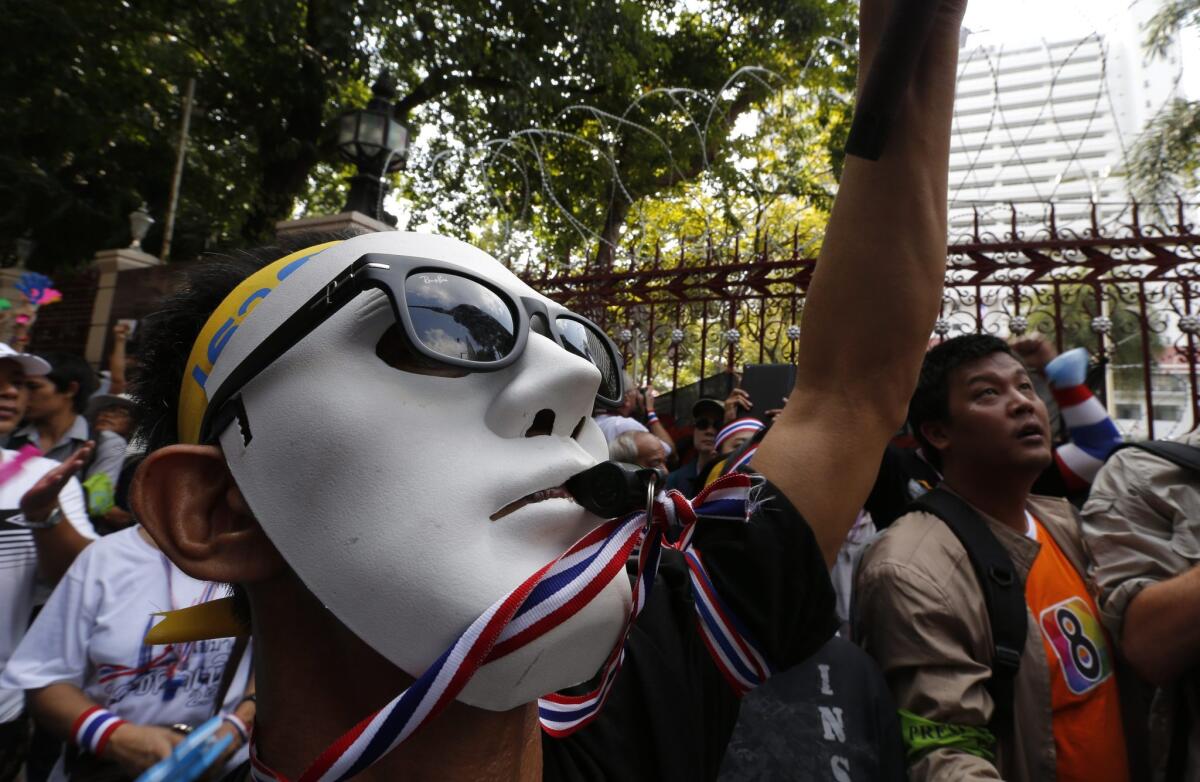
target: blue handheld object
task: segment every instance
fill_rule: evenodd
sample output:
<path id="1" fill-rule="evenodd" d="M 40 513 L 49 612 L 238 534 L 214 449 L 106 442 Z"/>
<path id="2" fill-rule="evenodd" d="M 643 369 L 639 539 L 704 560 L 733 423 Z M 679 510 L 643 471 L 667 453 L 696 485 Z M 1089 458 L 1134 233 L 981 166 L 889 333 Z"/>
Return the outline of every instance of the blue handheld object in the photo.
<path id="1" fill-rule="evenodd" d="M 222 717 L 215 716 L 196 728 L 177 746 L 169 757 L 161 761 L 146 771 L 137 778 L 136 782 L 191 782 L 204 774 L 232 743 L 233 735 L 227 735 L 218 739 L 216 735 L 222 724 Z"/>
<path id="2" fill-rule="evenodd" d="M 1080 385 L 1085 382 L 1088 366 L 1089 355 L 1087 349 L 1080 347 L 1063 353 L 1048 363 L 1044 371 L 1047 378 L 1054 387 L 1062 389 Z"/>

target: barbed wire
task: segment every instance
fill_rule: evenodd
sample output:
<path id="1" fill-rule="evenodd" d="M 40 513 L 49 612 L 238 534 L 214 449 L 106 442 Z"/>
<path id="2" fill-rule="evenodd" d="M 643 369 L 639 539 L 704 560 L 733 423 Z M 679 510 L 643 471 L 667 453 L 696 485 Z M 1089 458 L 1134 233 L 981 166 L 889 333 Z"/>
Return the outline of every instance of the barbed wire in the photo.
<path id="1" fill-rule="evenodd" d="M 491 228 L 491 250 L 517 268 L 538 262 L 543 250 L 531 227 L 538 221 L 558 224 L 574 236 L 575 255 L 554 262 L 567 265 L 585 263 L 587 254 L 606 246 L 613 255 L 642 256 L 656 251 L 651 238 L 669 241 L 677 252 L 730 243 L 750 226 L 757 230 L 773 195 L 755 175 L 755 159 L 742 156 L 736 147 L 770 144 L 777 112 L 795 111 L 799 120 L 793 129 L 806 142 L 818 133 L 802 121 L 832 108 L 849 112 L 851 97 L 832 87 L 807 87 L 809 73 L 830 46 L 852 55 L 851 42 L 822 38 L 792 85 L 777 73 L 755 66 L 740 67 L 714 92 L 671 86 L 648 90 L 618 112 L 583 103 L 568 105 L 546 123 L 474 145 L 455 144 L 440 150 L 415 151 L 410 171 L 424 172 L 432 182 L 460 181 L 462 195 L 487 206 L 468 218 Z M 959 83 L 973 82 L 970 94 L 959 99 L 952 130 L 950 191 L 951 235 L 964 240 L 980 228 L 1000 236 L 1013 225 L 1045 224 L 1052 215 L 1060 226 L 1115 225 L 1126 218 L 1130 192 L 1131 149 L 1142 124 L 1166 108 L 1178 93 L 1183 74 L 1181 60 L 1173 68 L 1155 67 L 1170 78 L 1155 88 L 1154 104 L 1133 112 L 1125 95 L 1114 94 L 1114 85 L 1134 89 L 1145 103 L 1141 83 L 1129 85 L 1146 64 L 1142 51 L 1118 53 L 1110 35 L 1096 32 L 1017 45 L 987 44 L 965 47 L 960 54 Z M 616 202 L 629 206 L 646 202 L 617 146 L 622 136 L 636 137 L 657 154 L 656 166 L 669 181 L 694 183 L 668 192 L 691 218 L 690 230 L 665 231 L 646 210 L 631 209 L 620 232 L 605 232 L 596 219 Z M 590 193 L 592 213 L 584 214 L 570 186 L 578 180 L 555 167 L 571 155 L 601 171 L 602 193 Z M 827 155 L 807 154 L 796 160 L 791 174 L 833 194 L 833 163 Z M 799 241 L 806 249 L 820 241 L 816 232 L 763 230 L 763 242 Z M 769 96 L 728 121 L 731 107 L 750 88 Z M 719 183 L 708 176 L 717 160 L 728 162 Z M 426 214 L 434 221 L 449 219 L 434 206 Z M 981 106 L 987 106 L 985 122 L 977 123 Z M 1167 215 L 1174 206 L 1169 200 L 1161 204 Z M 699 164 L 679 159 L 684 151 Z"/>
<path id="2" fill-rule="evenodd" d="M 582 219 L 571 209 L 572 195 L 567 190 L 570 177 L 559 174 L 547 161 L 562 159 L 571 145 L 609 175 L 603 191 L 631 206 L 640 200 L 615 147 L 623 132 L 641 137 L 661 153 L 658 167 L 665 173 L 659 176 L 673 183 L 701 182 L 718 160 L 731 160 L 736 143 L 761 131 L 775 111 L 786 110 L 786 102 L 802 94 L 801 111 L 813 114 L 830 105 L 848 106 L 848 97 L 832 88 L 790 87 L 779 73 L 757 66 L 742 66 L 717 89 L 710 92 L 681 87 L 660 87 L 638 96 L 618 113 L 587 104 L 572 104 L 559 111 L 550 122 L 474 145 L 455 145 L 439 151 L 413 150 L 409 170 L 427 174 L 430 181 L 444 181 L 466 174 L 463 189 L 478 195 L 492 208 L 492 215 L 476 215 L 499 224 L 499 236 L 493 250 L 510 262 L 531 263 L 528 225 L 535 209 L 549 209 L 576 237 L 580 247 L 594 248 L 606 244 L 615 254 L 625 249 Z M 691 214 L 705 225 L 695 236 L 675 238 L 697 244 L 713 241 L 719 217 L 703 186 L 677 188 L 670 197 L 683 199 Z M 725 173 L 737 178 L 724 186 L 750 193 L 752 202 L 769 194 L 738 166 L 737 158 Z M 846 41 L 822 37 L 800 71 L 798 82 L 804 85 L 824 46 L 832 45 L 850 51 Z M 754 207 L 731 198 L 716 205 L 729 212 L 733 224 L 743 224 Z M 745 90 L 758 88 L 768 98 L 729 117 L 728 112 Z M 624 231 L 626 236 L 650 233 L 653 227 L 646 215 L 638 213 Z M 829 161 L 797 172 L 802 176 L 831 181 L 832 165 Z M 579 114 L 595 125 L 588 136 L 561 128 L 579 126 Z M 700 157 L 695 169 L 690 171 L 677 154 L 682 148 Z M 670 111 L 645 109 L 653 101 L 664 101 Z M 749 117 L 746 130 L 735 126 L 743 114 Z M 647 113 L 660 120 L 656 123 L 641 120 Z M 808 129 L 801 121 L 796 127 L 803 135 Z M 433 219 L 443 219 L 433 208 Z M 520 192 L 512 192 L 514 180 Z"/>

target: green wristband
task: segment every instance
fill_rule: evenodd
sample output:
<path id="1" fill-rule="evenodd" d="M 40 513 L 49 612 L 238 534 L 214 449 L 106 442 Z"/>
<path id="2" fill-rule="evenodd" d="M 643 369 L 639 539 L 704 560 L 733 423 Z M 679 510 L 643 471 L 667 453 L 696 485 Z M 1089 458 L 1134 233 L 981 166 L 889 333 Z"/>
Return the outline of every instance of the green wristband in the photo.
<path id="1" fill-rule="evenodd" d="M 919 716 L 902 708 L 899 712 L 903 737 L 910 763 L 928 752 L 939 749 L 952 749 L 968 753 L 989 760 L 994 760 L 996 740 L 991 731 L 985 728 L 936 722 Z"/>

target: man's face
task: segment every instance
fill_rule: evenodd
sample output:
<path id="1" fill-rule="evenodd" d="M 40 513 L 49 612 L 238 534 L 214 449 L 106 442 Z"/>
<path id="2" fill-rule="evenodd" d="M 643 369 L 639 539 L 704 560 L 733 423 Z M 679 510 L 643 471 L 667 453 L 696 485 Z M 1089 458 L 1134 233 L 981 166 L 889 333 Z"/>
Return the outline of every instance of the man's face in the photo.
<path id="1" fill-rule="evenodd" d="M 1009 354 L 997 352 L 956 368 L 949 376 L 948 421 L 926 426 L 926 436 L 934 432 L 939 440 L 930 439 L 941 453 L 943 462 L 974 471 L 1008 474 L 1014 471 L 1037 473 L 1049 465 L 1052 455 L 1047 411 L 1023 365 Z"/>
<path id="2" fill-rule="evenodd" d="M 72 409 L 74 396 L 74 383 L 70 384 L 65 391 L 58 391 L 55 385 L 47 376 L 29 376 L 25 382 L 29 392 L 27 415 L 30 421 L 37 422 L 46 420 L 63 411 Z"/>
<path id="3" fill-rule="evenodd" d="M 715 439 L 721 423 L 718 417 L 714 414 L 705 415 L 701 414 L 695 419 L 693 431 L 693 444 L 702 459 L 712 456 L 715 451 Z"/>
<path id="4" fill-rule="evenodd" d="M 648 469 L 653 469 L 661 473 L 665 472 L 666 454 L 663 444 L 655 435 L 639 431 L 635 436 L 635 441 L 637 445 L 637 462 L 639 466 Z"/>
<path id="5" fill-rule="evenodd" d="M 415 360 L 384 293 L 373 290 L 360 294 L 242 388 L 252 438 L 247 444 L 237 423 L 228 427 L 219 439 L 232 472 L 260 524 L 296 574 L 341 622 L 408 674 L 420 675 L 480 614 L 601 522 L 560 489 L 568 478 L 607 458 L 607 444 L 590 416 L 601 374 L 591 363 L 564 350 L 535 327 L 516 362 L 496 372 L 467 372 Z M 630 605 L 630 583 L 622 571 L 572 617 L 546 636 L 482 668 L 458 699 L 493 710 L 512 708 L 593 676 L 616 643 Z M 356 238 L 316 255 L 259 303 L 224 350 L 237 358 L 265 336 L 250 329 L 277 322 L 365 252 L 451 259 L 515 297 L 539 296 L 488 255 L 459 242 L 432 236 L 374 234 Z"/>
<path id="6" fill-rule="evenodd" d="M 96 415 L 95 426 L 96 431 L 111 431 L 128 440 L 132 428 L 133 419 L 128 409 L 120 404 L 101 409 Z"/>
<path id="7" fill-rule="evenodd" d="M 7 435 L 15 430 L 25 415 L 29 394 L 25 372 L 19 362 L 9 359 L 0 359 L 0 436 Z"/>

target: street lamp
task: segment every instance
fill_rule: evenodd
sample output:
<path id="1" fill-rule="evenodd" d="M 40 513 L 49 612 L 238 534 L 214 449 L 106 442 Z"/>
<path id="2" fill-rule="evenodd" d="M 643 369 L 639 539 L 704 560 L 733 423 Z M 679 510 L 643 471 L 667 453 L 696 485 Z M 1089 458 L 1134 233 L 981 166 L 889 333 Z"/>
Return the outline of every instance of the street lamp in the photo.
<path id="1" fill-rule="evenodd" d="M 129 248 L 137 250 L 141 250 L 141 243 L 145 238 L 150 228 L 156 221 L 152 218 L 148 212 L 147 205 L 143 202 L 137 209 L 129 213 L 128 217 L 132 240 Z"/>
<path id="2" fill-rule="evenodd" d="M 395 90 L 391 78 L 385 72 L 372 86 L 372 97 L 365 108 L 344 113 L 338 120 L 338 149 L 345 158 L 356 165 L 358 171 L 353 178 L 344 211 L 357 211 L 375 219 L 394 225 L 397 219 L 382 210 L 382 200 L 385 190 L 382 179 L 385 174 L 401 169 L 405 162 L 408 144 L 408 129 L 392 117 Z"/>
<path id="3" fill-rule="evenodd" d="M 36 247 L 36 242 L 31 236 L 28 232 L 16 240 L 16 250 L 17 266 L 20 270 L 25 268 Z"/>

